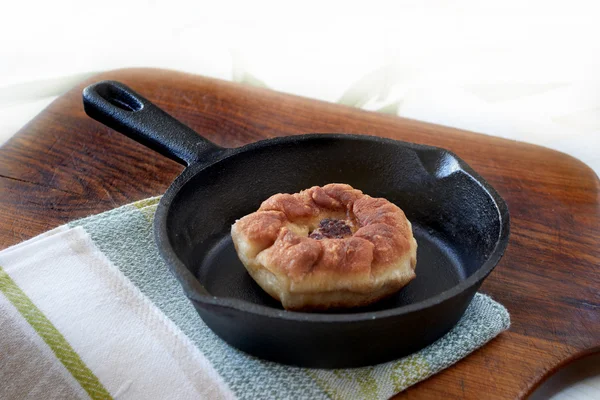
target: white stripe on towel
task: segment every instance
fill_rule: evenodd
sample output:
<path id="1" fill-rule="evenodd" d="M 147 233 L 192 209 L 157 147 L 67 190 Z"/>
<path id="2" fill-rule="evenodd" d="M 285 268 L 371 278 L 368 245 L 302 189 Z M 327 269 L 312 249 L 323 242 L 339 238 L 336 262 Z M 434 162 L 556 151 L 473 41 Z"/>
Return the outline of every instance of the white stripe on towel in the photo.
<path id="1" fill-rule="evenodd" d="M 54 232 L 49 236 L 0 254 L 0 264 L 16 283 L 56 327 L 111 394 L 120 399 L 174 398 L 179 399 L 229 399 L 235 397 L 205 357 L 174 324 L 137 289 L 97 248 L 83 228 L 78 227 L 61 232 Z"/>

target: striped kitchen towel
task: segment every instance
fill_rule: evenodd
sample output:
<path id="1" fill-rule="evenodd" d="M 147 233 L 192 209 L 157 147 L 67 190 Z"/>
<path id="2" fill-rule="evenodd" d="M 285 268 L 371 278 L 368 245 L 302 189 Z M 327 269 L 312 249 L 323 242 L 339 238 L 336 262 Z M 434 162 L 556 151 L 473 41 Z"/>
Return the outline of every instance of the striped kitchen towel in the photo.
<path id="1" fill-rule="evenodd" d="M 510 320 L 505 308 L 484 294 L 477 294 L 461 320 L 448 334 L 423 350 L 402 359 L 374 366 L 352 369 L 322 370 L 297 368 L 257 359 L 230 347 L 207 328 L 160 257 L 153 240 L 152 221 L 159 198 L 151 198 L 67 224 L 0 253 L 0 398 L 13 399 L 112 399 L 255 399 L 262 398 L 325 399 L 385 399 L 455 363 L 508 328 Z"/>

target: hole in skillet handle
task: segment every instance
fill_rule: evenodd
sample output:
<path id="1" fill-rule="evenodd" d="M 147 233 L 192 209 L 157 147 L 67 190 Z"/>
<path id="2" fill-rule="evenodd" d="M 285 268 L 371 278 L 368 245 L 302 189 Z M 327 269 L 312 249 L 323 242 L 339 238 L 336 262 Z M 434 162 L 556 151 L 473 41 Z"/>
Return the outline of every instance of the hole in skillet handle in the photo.
<path id="1" fill-rule="evenodd" d="M 125 111 L 134 112 L 139 111 L 143 109 L 143 104 L 137 99 L 122 89 L 116 86 L 112 85 L 101 85 L 97 87 L 97 93 L 105 100 L 116 107 Z"/>

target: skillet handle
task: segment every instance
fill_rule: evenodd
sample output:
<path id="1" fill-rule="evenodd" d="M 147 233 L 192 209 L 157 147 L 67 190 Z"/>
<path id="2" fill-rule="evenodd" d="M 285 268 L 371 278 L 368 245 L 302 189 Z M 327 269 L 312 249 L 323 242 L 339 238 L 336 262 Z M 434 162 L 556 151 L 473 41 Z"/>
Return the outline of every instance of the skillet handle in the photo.
<path id="1" fill-rule="evenodd" d="M 125 85 L 115 81 L 101 81 L 85 88 L 82 93 L 84 109 L 88 116 L 154 150 L 186 166 L 196 162 L 217 151 L 222 150 L 222 148 L 205 139 L 190 128 L 177 120 Z"/>

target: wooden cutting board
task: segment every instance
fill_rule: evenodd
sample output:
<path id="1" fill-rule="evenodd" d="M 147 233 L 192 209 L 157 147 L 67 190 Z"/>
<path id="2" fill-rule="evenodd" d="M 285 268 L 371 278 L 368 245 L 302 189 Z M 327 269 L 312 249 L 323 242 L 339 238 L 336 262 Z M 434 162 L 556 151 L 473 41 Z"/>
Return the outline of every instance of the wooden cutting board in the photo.
<path id="1" fill-rule="evenodd" d="M 375 135 L 447 148 L 459 155 L 495 187 L 507 202 L 511 216 L 511 235 L 507 252 L 480 290 L 507 306 L 513 322 L 510 329 L 456 365 L 409 389 L 397 397 L 432 399 L 445 398 L 523 398 L 543 379 L 565 363 L 600 349 L 600 182 L 591 169 L 568 155 L 536 146 L 274 92 L 172 71 L 145 69 L 128 69 L 104 73 L 82 84 L 56 100 L 0 149 L 0 248 L 5 248 L 69 221 L 162 193 L 183 168 L 179 165 L 88 118 L 82 110 L 81 89 L 88 84 L 105 78 L 122 81 L 217 144 L 232 147 L 271 137 L 316 132 L 338 132 Z"/>

